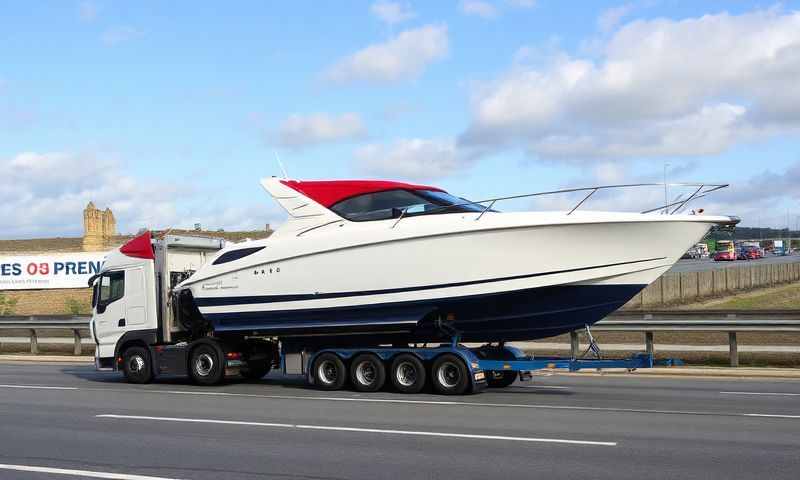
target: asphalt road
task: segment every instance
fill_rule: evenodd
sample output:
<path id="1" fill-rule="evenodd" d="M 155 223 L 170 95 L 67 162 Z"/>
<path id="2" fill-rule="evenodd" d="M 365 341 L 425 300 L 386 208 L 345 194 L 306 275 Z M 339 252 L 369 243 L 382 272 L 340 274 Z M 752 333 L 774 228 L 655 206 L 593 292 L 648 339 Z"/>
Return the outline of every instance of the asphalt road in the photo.
<path id="1" fill-rule="evenodd" d="M 322 393 L 300 385 L 268 379 L 254 384 L 232 384 L 211 388 L 196 387 L 179 378 L 142 386 L 124 384 L 118 374 L 95 372 L 92 367 L 77 365 L 39 365 L 0 363 L 0 479 L 80 478 L 98 472 L 135 475 L 99 478 L 255 479 L 538 478 L 725 478 L 797 478 L 800 456 L 800 382 L 622 377 L 543 377 L 502 390 L 461 397 L 342 392 Z"/>
<path id="2" fill-rule="evenodd" d="M 788 255 L 786 256 L 767 256 L 761 259 L 745 261 L 723 261 L 717 262 L 708 258 L 696 260 L 680 260 L 668 271 L 677 273 L 684 272 L 704 271 L 716 269 L 729 268 L 733 268 L 745 266 L 765 264 L 776 264 L 800 262 L 800 255 Z"/>

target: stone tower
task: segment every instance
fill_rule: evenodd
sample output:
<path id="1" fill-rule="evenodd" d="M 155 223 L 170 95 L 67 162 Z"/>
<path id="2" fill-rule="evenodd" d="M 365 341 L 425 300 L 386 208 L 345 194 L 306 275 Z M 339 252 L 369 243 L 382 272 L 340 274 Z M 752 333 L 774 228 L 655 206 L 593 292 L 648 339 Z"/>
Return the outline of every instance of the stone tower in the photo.
<path id="1" fill-rule="evenodd" d="M 90 201 L 84 211 L 84 227 L 83 250 L 88 251 L 95 251 L 102 250 L 108 247 L 111 241 L 112 237 L 116 235 L 116 222 L 113 214 L 109 208 L 104 211 L 97 209 L 93 202 Z"/>

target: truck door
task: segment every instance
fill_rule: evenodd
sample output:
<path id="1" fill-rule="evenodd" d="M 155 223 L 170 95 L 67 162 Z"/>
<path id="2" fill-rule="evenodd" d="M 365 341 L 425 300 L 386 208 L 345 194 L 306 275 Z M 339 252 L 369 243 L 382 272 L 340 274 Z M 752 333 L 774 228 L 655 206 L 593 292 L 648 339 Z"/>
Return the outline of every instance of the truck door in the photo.
<path id="1" fill-rule="evenodd" d="M 116 343 L 125 331 L 127 321 L 126 317 L 125 292 L 125 270 L 104 272 L 95 284 L 95 293 L 93 298 L 94 308 L 94 328 L 98 343 L 98 357 L 113 357 Z"/>

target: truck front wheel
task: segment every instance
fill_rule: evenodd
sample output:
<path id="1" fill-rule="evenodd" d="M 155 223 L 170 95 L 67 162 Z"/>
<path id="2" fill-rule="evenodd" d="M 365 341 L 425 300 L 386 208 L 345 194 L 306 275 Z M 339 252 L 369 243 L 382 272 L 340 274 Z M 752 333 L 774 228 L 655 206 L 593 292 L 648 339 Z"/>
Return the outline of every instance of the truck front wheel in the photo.
<path id="1" fill-rule="evenodd" d="M 152 380 L 153 376 L 152 371 L 152 364 L 149 352 L 146 348 L 138 346 L 132 346 L 124 350 L 123 357 L 123 370 L 126 380 L 131 383 L 143 384 L 148 383 Z"/>
<path id="2" fill-rule="evenodd" d="M 224 376 L 224 371 L 223 358 L 221 350 L 209 344 L 201 344 L 192 350 L 190 361 L 190 371 L 192 379 L 197 383 L 203 385 L 212 385 L 220 383 Z"/>

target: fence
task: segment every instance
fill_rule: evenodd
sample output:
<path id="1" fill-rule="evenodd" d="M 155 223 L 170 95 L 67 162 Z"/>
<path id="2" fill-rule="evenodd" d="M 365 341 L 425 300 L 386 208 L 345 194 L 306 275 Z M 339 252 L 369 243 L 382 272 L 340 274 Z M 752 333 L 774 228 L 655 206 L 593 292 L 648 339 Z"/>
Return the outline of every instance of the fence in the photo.
<path id="1" fill-rule="evenodd" d="M 738 366 L 739 362 L 738 353 L 737 332 L 800 332 L 800 310 L 746 311 L 677 311 L 641 312 L 633 311 L 618 311 L 593 326 L 591 331 L 643 332 L 645 337 L 644 348 L 649 354 L 654 352 L 653 334 L 658 331 L 697 332 L 728 332 L 730 366 Z M 12 330 L 26 330 L 30 338 L 30 350 L 33 355 L 39 353 L 37 331 L 46 330 L 72 330 L 74 340 L 74 355 L 81 355 L 81 332 L 88 332 L 89 316 L 36 316 L 32 317 L 0 317 L 0 332 Z M 574 331 L 570 334 L 572 355 L 576 357 L 579 353 L 578 331 Z"/>
<path id="2" fill-rule="evenodd" d="M 623 309 L 650 309 L 678 303 L 686 303 L 708 297 L 724 295 L 736 291 L 800 281 L 800 262 L 792 263 L 753 265 L 748 266 L 724 268 L 695 272 L 666 273 L 639 293 Z"/>

